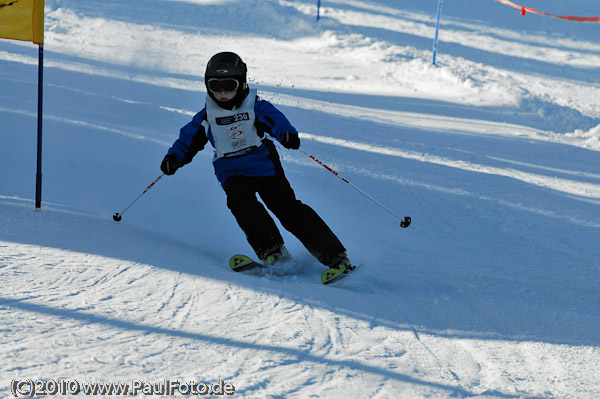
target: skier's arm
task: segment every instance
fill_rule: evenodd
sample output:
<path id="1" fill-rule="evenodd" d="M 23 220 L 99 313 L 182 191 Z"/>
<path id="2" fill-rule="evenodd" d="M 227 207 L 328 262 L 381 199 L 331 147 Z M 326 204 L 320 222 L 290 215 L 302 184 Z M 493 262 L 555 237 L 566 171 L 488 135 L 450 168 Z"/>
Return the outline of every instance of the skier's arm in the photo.
<path id="1" fill-rule="evenodd" d="M 193 158 L 198 152 L 202 150 L 208 141 L 205 129 L 202 122 L 206 120 L 206 110 L 204 109 L 196 114 L 190 122 L 181 128 L 179 137 L 168 151 L 167 156 L 173 154 L 179 162 L 179 167 L 191 162 Z"/>
<path id="2" fill-rule="evenodd" d="M 268 134 L 275 138 L 285 146 L 288 148 L 286 144 L 290 139 L 291 136 L 293 141 L 298 138 L 298 133 L 295 127 L 291 125 L 291 124 L 284 114 L 268 101 L 257 99 L 255 105 L 256 125 L 258 130 Z"/>

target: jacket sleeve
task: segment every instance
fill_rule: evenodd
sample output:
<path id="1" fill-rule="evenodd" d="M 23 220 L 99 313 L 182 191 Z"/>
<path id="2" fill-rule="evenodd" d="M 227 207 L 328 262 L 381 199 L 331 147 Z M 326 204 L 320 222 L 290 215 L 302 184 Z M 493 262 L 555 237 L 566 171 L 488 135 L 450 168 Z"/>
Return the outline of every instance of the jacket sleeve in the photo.
<path id="1" fill-rule="evenodd" d="M 168 154 L 174 154 L 178 159 L 181 166 L 191 162 L 193 158 L 199 151 L 203 150 L 208 140 L 203 122 L 206 122 L 206 110 L 205 108 L 196 114 L 190 122 L 181 128 L 179 137 L 168 151 Z"/>
<path id="2" fill-rule="evenodd" d="M 256 125 L 259 134 L 266 133 L 280 141 L 281 135 L 286 132 L 298 133 L 296 129 L 289 121 L 282 112 L 277 109 L 273 104 L 265 100 L 261 100 L 257 98 L 255 105 Z"/>

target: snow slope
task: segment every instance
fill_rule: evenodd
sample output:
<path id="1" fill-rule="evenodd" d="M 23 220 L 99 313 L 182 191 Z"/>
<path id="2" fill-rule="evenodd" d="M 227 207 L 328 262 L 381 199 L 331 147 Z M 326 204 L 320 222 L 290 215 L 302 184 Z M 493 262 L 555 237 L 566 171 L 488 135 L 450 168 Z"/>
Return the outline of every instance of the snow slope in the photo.
<path id="1" fill-rule="evenodd" d="M 34 213 L 37 88 L 37 49 L 32 44 L 0 40 L 0 365 L 0 396 L 10 398 L 13 379 L 77 380 L 81 383 L 187 381 L 234 384 L 236 398 L 597 398 L 600 363 L 600 141 L 599 26 L 528 15 L 491 0 L 444 2 L 436 67 L 430 64 L 437 1 L 322 1 L 321 20 L 316 24 L 316 0 L 158 0 L 130 1 L 46 0 L 43 197 L 42 212 Z M 224 195 L 212 173 L 211 150 L 199 153 L 192 164 L 161 180 L 115 224 L 110 215 L 120 211 L 160 174 L 158 164 L 184 124 L 204 105 L 203 73 L 207 60 L 218 51 L 237 51 L 248 64 L 250 84 L 279 107 L 300 131 L 304 150 L 320 159 L 396 213 L 413 216 L 413 226 L 401 230 L 396 219 L 298 151 L 282 151 L 284 167 L 298 197 L 316 209 L 340 237 L 354 262 L 367 264 L 356 275 L 328 288 L 318 282 L 322 268 L 288 232 L 283 235 L 299 266 L 274 275 L 252 276 L 231 273 L 226 264 L 231 254 L 251 251 L 226 207 Z M 600 14 L 594 1 L 521 0 L 519 4 L 557 14 L 592 16 Z"/>

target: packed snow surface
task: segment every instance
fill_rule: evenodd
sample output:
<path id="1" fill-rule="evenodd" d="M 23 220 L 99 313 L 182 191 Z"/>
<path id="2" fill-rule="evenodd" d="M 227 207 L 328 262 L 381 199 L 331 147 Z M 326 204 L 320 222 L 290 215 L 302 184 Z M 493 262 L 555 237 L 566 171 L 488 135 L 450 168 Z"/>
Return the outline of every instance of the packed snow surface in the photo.
<path id="1" fill-rule="evenodd" d="M 140 384 L 175 382 L 226 386 L 235 398 L 599 398 L 600 389 L 600 24 L 573 22 L 520 12 L 493 0 L 457 0 L 443 3 L 436 65 L 431 64 L 437 0 L 324 0 L 316 22 L 316 0 L 45 0 L 43 199 L 41 212 L 34 212 L 38 50 L 30 43 L 0 40 L 0 397 L 12 397 L 16 387 L 26 390 L 25 380 Z M 322 286 L 319 276 L 323 268 L 287 231 L 283 235 L 296 263 L 282 270 L 254 275 L 232 273 L 227 264 L 231 254 L 252 252 L 228 210 L 211 165 L 212 151 L 207 149 L 173 176 L 164 177 L 115 223 L 110 216 L 121 211 L 160 175 L 159 163 L 184 124 L 205 105 L 204 68 L 210 56 L 221 51 L 236 51 L 248 65 L 250 85 L 284 112 L 301 133 L 302 148 L 398 215 L 412 217 L 412 226 L 403 230 L 395 217 L 299 151 L 281 150 L 284 167 L 299 199 L 315 208 L 339 236 L 354 263 L 365 264 L 357 273 L 331 286 Z M 519 0 L 521 5 L 560 15 L 598 16 L 597 1 Z"/>

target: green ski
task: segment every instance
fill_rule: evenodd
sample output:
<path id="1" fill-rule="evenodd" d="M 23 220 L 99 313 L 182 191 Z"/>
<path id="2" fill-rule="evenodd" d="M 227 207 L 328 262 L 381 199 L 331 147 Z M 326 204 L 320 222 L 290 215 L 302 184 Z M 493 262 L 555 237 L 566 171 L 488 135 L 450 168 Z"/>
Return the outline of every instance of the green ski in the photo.
<path id="1" fill-rule="evenodd" d="M 254 269 L 260 267 L 267 267 L 260 263 L 255 261 L 249 257 L 241 254 L 238 254 L 231 257 L 229 263 L 231 269 L 236 272 L 242 272 Z"/>
<path id="2" fill-rule="evenodd" d="M 268 268 L 268 266 L 256 261 L 246 255 L 240 254 L 230 257 L 229 265 L 232 270 L 236 272 L 245 272 L 259 268 Z M 363 264 L 361 264 L 351 268 L 344 272 L 335 268 L 329 268 L 322 273 L 321 278 L 321 282 L 326 285 L 338 281 L 352 273 Z"/>
<path id="3" fill-rule="evenodd" d="M 362 263 L 356 266 L 353 266 L 345 271 L 341 271 L 340 269 L 334 268 L 330 268 L 324 271 L 321 276 L 321 282 L 326 285 L 340 280 L 345 277 L 355 272 L 358 268 L 362 266 Z"/>

